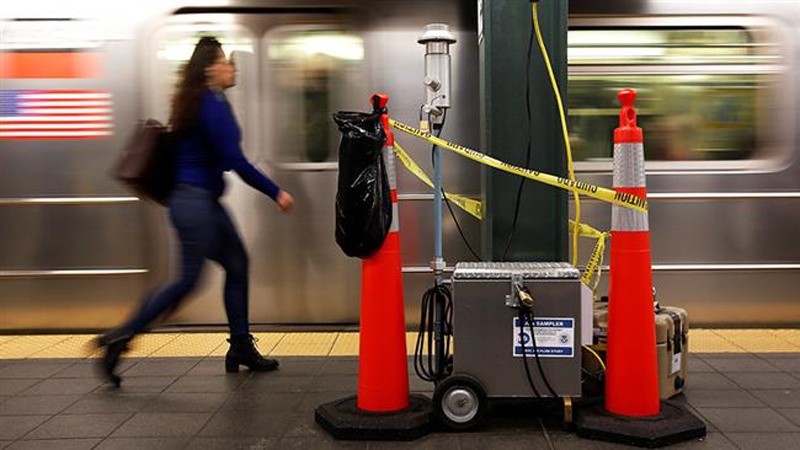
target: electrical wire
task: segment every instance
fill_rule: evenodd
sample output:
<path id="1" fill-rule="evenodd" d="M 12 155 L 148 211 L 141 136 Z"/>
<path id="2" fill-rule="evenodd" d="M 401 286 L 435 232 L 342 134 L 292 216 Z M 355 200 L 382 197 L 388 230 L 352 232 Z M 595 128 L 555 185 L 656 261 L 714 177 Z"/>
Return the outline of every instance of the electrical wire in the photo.
<path id="1" fill-rule="evenodd" d="M 533 46 L 534 32 L 531 30 L 528 43 L 527 50 L 525 79 L 525 90 L 526 122 L 527 129 L 525 146 L 526 150 L 526 158 L 524 167 L 529 168 L 531 156 L 531 115 L 530 92 L 530 73 L 529 60 Z M 521 198 L 523 187 L 526 181 L 526 177 L 520 177 L 517 192 L 514 209 L 514 214 L 510 230 L 502 253 L 501 260 L 506 260 L 507 254 L 513 239 L 514 234 L 516 230 L 519 214 L 521 202 Z"/>
<path id="2" fill-rule="evenodd" d="M 445 194 L 443 186 L 440 186 L 442 197 L 450 213 L 452 219 L 464 243 L 474 258 L 478 261 L 482 261 L 482 259 L 470 244 L 462 230 L 450 203 Z M 438 125 L 433 125 L 433 129 L 435 137 L 439 138 L 441 134 L 446 118 L 446 109 L 442 119 L 442 123 Z M 435 170 L 436 163 L 435 165 L 434 151 L 438 147 L 434 144 L 431 151 L 431 160 L 432 166 Z M 430 123 L 430 118 L 427 119 Z"/>
<path id="3" fill-rule="evenodd" d="M 420 323 L 414 354 L 414 367 L 417 374 L 422 380 L 430 382 L 437 383 L 447 375 L 448 369 L 450 341 L 452 333 L 452 296 L 448 288 L 443 285 L 435 285 L 424 293 L 422 300 Z M 444 327 L 442 339 L 444 339 L 444 353 L 438 356 L 435 350 L 436 326 L 436 310 L 439 302 L 444 302 Z M 424 354 L 427 349 L 427 358 Z"/>
<path id="4" fill-rule="evenodd" d="M 533 306 L 531 306 L 529 313 L 526 314 L 526 319 L 528 323 L 531 333 L 534 350 L 535 359 L 538 367 L 538 369 L 543 381 L 551 394 L 555 398 L 559 398 L 555 391 L 550 384 L 544 372 L 539 355 L 536 341 L 534 331 L 533 320 L 535 319 L 535 315 L 533 311 Z"/>
<path id="5" fill-rule="evenodd" d="M 414 354 L 414 366 L 416 374 L 424 381 L 432 382 L 436 384 L 448 375 L 451 370 L 449 350 L 452 333 L 452 320 L 453 308 L 451 291 L 444 285 L 436 283 L 425 292 L 422 299 L 420 323 Z M 473 249 L 462 230 L 451 206 L 446 197 L 444 189 L 440 187 L 442 196 L 460 235 L 463 241 L 476 260 L 481 261 L 480 256 Z M 437 306 L 443 303 L 442 329 L 439 331 L 440 339 L 444 339 L 443 354 L 437 354 L 435 344 L 437 333 Z M 433 130 L 435 137 L 440 137 L 446 118 L 447 109 L 444 109 L 441 124 L 432 124 L 428 114 L 427 120 Z M 432 165 L 436 169 L 434 154 L 437 145 L 433 145 L 431 153 Z M 422 108 L 420 108 L 420 118 L 422 118 Z M 427 353 L 427 358 L 422 354 Z"/>
<path id="6" fill-rule="evenodd" d="M 527 360 L 527 353 L 525 349 L 524 330 L 525 323 L 527 322 L 530 328 L 531 340 L 533 344 L 534 353 L 540 375 L 553 398 L 558 398 L 558 396 L 548 381 L 540 361 L 533 324 L 533 306 L 531 305 L 527 310 L 523 307 L 518 307 L 518 319 L 520 327 L 520 340 L 522 348 L 523 360 L 523 365 L 525 369 L 527 379 L 529 384 L 537 398 L 541 398 L 540 394 L 536 388 L 531 376 Z M 538 415 L 537 420 L 550 449 L 554 450 L 555 447 L 543 422 Z"/>
<path id="7" fill-rule="evenodd" d="M 478 261 L 482 261 L 482 259 L 473 248 L 469 243 L 465 236 L 455 215 L 451 205 L 449 201 L 444 194 L 444 190 L 442 188 L 442 196 L 449 211 L 456 227 L 458 231 L 461 236 L 463 241 L 474 258 Z"/>
<path id="8" fill-rule="evenodd" d="M 535 318 L 533 305 L 526 307 L 518 306 L 518 319 L 520 326 L 520 340 L 522 348 L 523 362 L 528 381 L 535 395 L 540 398 L 541 396 L 536 388 L 531 376 L 527 360 L 527 353 L 525 348 L 524 331 L 524 327 L 526 323 L 528 324 L 536 362 L 540 376 L 550 393 L 555 398 L 559 398 L 546 377 L 540 360 L 533 322 Z M 530 294 L 526 287 L 521 288 Z"/>
<path id="9" fill-rule="evenodd" d="M 527 353 L 526 349 L 524 336 L 525 336 L 524 328 L 525 324 L 524 316 L 522 308 L 519 308 L 518 313 L 518 320 L 520 332 L 519 333 L 519 337 L 522 349 L 522 353 L 523 357 L 522 360 L 528 382 L 536 397 L 541 399 L 541 394 L 539 393 L 531 376 L 530 371 L 527 360 Z M 531 338 L 535 343 L 535 336 L 532 335 Z"/>
<path id="10" fill-rule="evenodd" d="M 575 181 L 574 168 L 570 143 L 564 108 L 557 82 L 554 75 L 547 50 L 544 44 L 539 24 L 537 2 L 532 3 L 532 12 L 534 29 L 537 39 L 547 70 L 555 98 L 557 102 L 563 137 L 567 154 L 568 172 L 570 180 Z M 572 262 L 573 266 L 577 266 L 578 244 L 578 231 L 580 223 L 581 212 L 579 194 L 573 190 L 575 205 L 575 221 L 576 225 L 573 232 L 573 249 Z"/>
<path id="11" fill-rule="evenodd" d="M 606 370 L 606 366 L 604 362 L 597 352 L 593 350 L 590 346 L 586 345 L 583 345 L 582 348 L 586 350 L 596 358 L 601 367 L 603 372 L 607 371 Z"/>
<path id="12" fill-rule="evenodd" d="M 423 380 L 436 384 L 448 375 L 453 368 L 449 366 L 450 360 L 449 350 L 452 333 L 452 320 L 453 308 L 451 291 L 444 285 L 436 283 L 425 292 L 422 299 L 420 323 L 414 354 L 414 366 L 416 374 Z M 462 230 L 451 206 L 446 197 L 444 189 L 440 187 L 442 196 L 460 235 L 463 241 L 476 260 L 481 261 L 481 259 L 471 246 Z M 437 335 L 437 306 L 443 303 L 442 329 L 439 330 L 440 339 L 444 339 L 443 354 L 437 354 L 435 343 Z M 440 137 L 446 118 L 446 108 L 440 124 L 431 124 L 435 137 Z M 437 145 L 433 145 L 431 153 L 432 167 L 436 168 L 434 153 Z M 430 125 L 430 114 L 426 119 Z M 427 358 L 422 354 L 427 353 Z"/>
<path id="13" fill-rule="evenodd" d="M 591 371 L 587 369 L 583 363 L 581 365 L 581 388 L 584 401 L 595 401 L 601 398 L 604 386 L 605 370 L 604 368 L 598 369 Z M 604 366 L 601 360 L 597 360 Z"/>

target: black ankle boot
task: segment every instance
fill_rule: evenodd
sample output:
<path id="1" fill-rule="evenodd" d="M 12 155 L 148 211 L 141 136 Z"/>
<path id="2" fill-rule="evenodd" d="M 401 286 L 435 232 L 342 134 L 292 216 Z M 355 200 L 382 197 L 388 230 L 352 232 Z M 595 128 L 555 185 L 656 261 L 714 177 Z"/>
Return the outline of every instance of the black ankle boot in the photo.
<path id="1" fill-rule="evenodd" d="M 102 357 L 99 361 L 100 371 L 103 376 L 110 382 L 118 388 L 121 384 L 121 377 L 115 372 L 123 353 L 128 350 L 128 344 L 133 337 L 132 333 L 122 330 L 113 330 L 96 338 L 96 344 L 98 348 L 104 351 Z"/>
<path id="2" fill-rule="evenodd" d="M 225 364 L 226 372 L 231 373 L 239 372 L 239 366 L 244 365 L 253 371 L 271 371 L 277 369 L 279 365 L 278 360 L 265 358 L 260 354 L 255 346 L 254 342 L 256 338 L 249 334 L 243 335 L 232 335 L 228 341 L 230 344 L 230 348 L 226 355 Z"/>

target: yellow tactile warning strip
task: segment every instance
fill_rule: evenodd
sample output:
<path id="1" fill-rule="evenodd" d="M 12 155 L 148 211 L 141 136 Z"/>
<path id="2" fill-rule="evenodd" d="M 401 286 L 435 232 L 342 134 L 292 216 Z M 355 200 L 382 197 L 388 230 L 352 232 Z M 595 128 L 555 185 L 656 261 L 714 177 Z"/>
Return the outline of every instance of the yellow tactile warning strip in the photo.
<path id="1" fill-rule="evenodd" d="M 282 356 L 328 356 L 331 351 L 339 333 L 319 333 L 301 332 L 299 333 L 286 333 L 284 337 L 280 340 L 269 355 Z"/>
<path id="2" fill-rule="evenodd" d="M 359 333 L 339 333 L 330 352 L 329 356 L 344 356 L 357 355 L 359 352 Z"/>
<path id="3" fill-rule="evenodd" d="M 0 345 L 0 359 L 17 358 L 29 358 L 52 347 L 57 346 L 71 337 L 70 335 L 36 335 L 30 336 L 19 337 Z"/>
<path id="4" fill-rule="evenodd" d="M 138 336 L 135 340 L 131 342 L 130 349 L 128 356 L 133 357 L 152 357 L 153 354 L 159 351 L 166 346 L 175 342 L 180 335 L 179 333 L 149 333 Z"/>
<path id="5" fill-rule="evenodd" d="M 690 329 L 689 350 L 694 353 L 800 353 L 800 329 Z M 257 338 L 256 345 L 263 354 L 274 356 L 357 356 L 359 346 L 359 334 L 354 332 L 260 332 L 253 335 Z M 149 333 L 137 337 L 131 346 L 130 357 L 149 358 L 223 356 L 228 348 L 226 333 Z M 92 344 L 93 335 L 76 335 L 61 334 L 57 335 L 0 335 L 0 359 L 90 358 L 98 355 Z M 406 334 L 407 351 L 413 355 L 417 335 L 414 331 Z"/>
<path id="6" fill-rule="evenodd" d="M 150 356 L 155 357 L 173 357 L 206 356 L 215 352 L 218 348 L 223 347 L 226 342 L 224 336 L 202 333 L 204 334 L 180 334 L 173 340 L 168 341 L 160 348 L 153 352 Z"/>
<path id="7" fill-rule="evenodd" d="M 89 335 L 73 335 L 54 345 L 45 348 L 40 351 L 29 356 L 29 358 L 41 359 L 52 358 L 75 358 L 75 354 L 80 355 L 87 354 L 93 357 L 96 352 L 92 346 L 91 342 L 94 337 Z M 26 339 L 26 336 L 18 341 Z M 1 352 L 3 347 L 0 347 Z"/>

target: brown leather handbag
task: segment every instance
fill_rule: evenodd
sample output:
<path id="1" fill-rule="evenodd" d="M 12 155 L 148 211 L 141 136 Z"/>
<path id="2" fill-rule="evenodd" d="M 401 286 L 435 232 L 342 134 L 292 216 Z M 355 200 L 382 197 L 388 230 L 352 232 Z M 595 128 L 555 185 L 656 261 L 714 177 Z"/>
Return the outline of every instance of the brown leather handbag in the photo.
<path id="1" fill-rule="evenodd" d="M 138 124 L 127 144 L 119 155 L 112 172 L 114 177 L 130 188 L 139 196 L 165 205 L 176 181 L 177 159 L 176 140 L 174 134 L 158 121 L 153 119 L 147 119 Z"/>

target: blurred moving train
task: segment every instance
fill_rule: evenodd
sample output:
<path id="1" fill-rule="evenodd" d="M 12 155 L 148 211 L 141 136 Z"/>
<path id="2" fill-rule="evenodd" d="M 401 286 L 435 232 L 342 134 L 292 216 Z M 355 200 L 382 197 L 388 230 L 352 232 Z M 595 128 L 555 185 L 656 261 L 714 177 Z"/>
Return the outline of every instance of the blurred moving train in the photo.
<path id="1" fill-rule="evenodd" d="M 476 1 L 310 0 L 302 3 L 276 0 L 70 1 L 30 0 L 5 4 L 0 19 L 0 330 L 77 330 L 109 327 L 123 318 L 144 292 L 170 276 L 172 235 L 162 210 L 137 199 L 109 177 L 109 167 L 139 118 L 166 119 L 177 72 L 199 36 L 213 33 L 236 58 L 239 82 L 229 95 L 243 129 L 245 153 L 297 199 L 296 212 L 283 216 L 264 198 L 232 178 L 225 198 L 247 242 L 251 261 L 251 320 L 263 324 L 355 324 L 359 318 L 360 262 L 342 255 L 332 238 L 339 134 L 329 116 L 337 110 L 367 110 L 370 92 L 388 92 L 392 117 L 415 124 L 423 100 L 423 48 L 415 42 L 428 22 L 447 22 L 459 40 L 453 47 L 453 99 L 443 137 L 472 148 L 481 148 Z M 569 122 L 579 179 L 611 187 L 611 139 L 618 112 L 615 93 L 621 87 L 638 88 L 640 123 L 645 131 L 654 278 L 660 302 L 687 307 L 694 325 L 787 326 L 800 324 L 800 246 L 792 234 L 800 227 L 800 143 L 796 132 L 800 99 L 797 88 L 800 3 L 780 1 L 701 1 L 573 0 L 569 2 Z M 407 321 L 414 324 L 422 292 L 430 285 L 433 244 L 432 192 L 401 167 L 398 174 Z M 210 266 L 203 286 L 169 322 L 176 325 L 224 324 L 220 271 Z M 446 190 L 480 199 L 480 166 L 453 155 L 444 155 Z M 445 217 L 445 259 L 449 265 L 472 259 L 449 217 Z M 610 207 L 587 199 L 583 204 L 583 221 L 601 229 L 610 228 Z M 415 158 L 430 174 L 429 146 L 398 136 Z M 479 249 L 480 222 L 456 211 L 467 240 Z M 587 261 L 593 243 L 581 239 L 580 261 Z"/>

